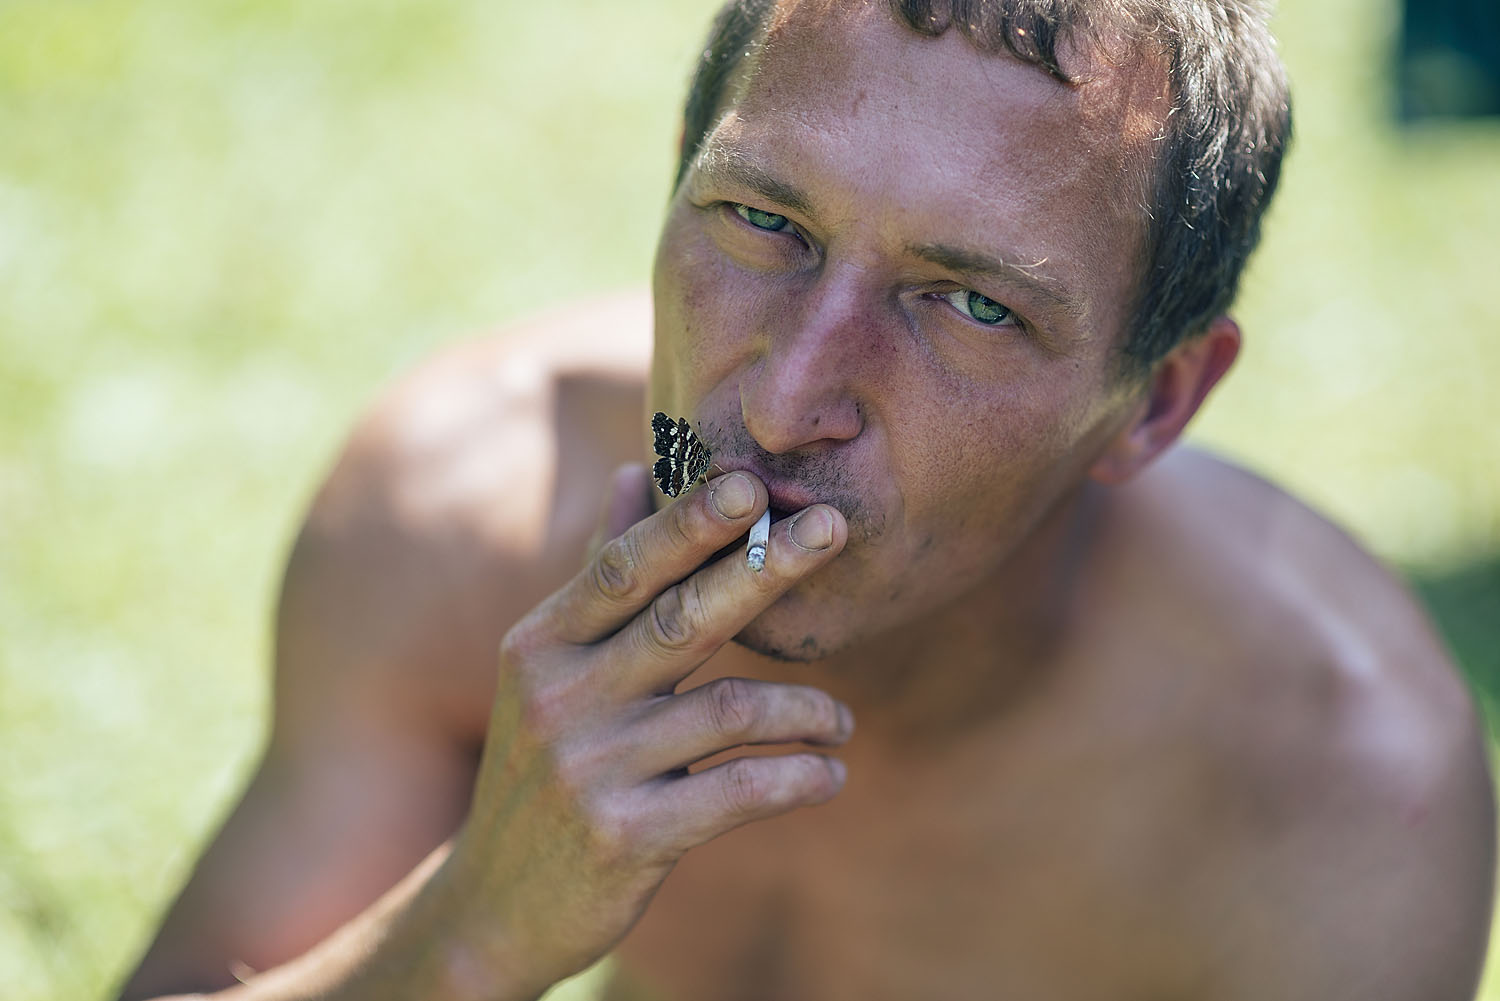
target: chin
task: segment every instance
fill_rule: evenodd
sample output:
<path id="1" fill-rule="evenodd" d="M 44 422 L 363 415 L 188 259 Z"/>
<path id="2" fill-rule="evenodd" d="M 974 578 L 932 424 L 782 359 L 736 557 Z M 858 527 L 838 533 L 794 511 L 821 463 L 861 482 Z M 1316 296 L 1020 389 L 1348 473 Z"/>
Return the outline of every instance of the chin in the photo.
<path id="1" fill-rule="evenodd" d="M 832 628 L 829 621 L 797 621 L 801 616 L 785 616 L 783 622 L 774 605 L 733 638 L 733 643 L 758 654 L 781 662 L 798 663 L 809 663 L 825 659 L 849 647 L 856 639 Z"/>
<path id="2" fill-rule="evenodd" d="M 810 663 L 826 658 L 831 652 L 822 647 L 815 636 L 809 635 L 795 642 L 784 642 L 779 638 L 759 636 L 752 630 L 747 629 L 732 639 L 735 644 L 764 657 L 786 663 Z"/>
<path id="3" fill-rule="evenodd" d="M 738 646 L 780 662 L 810 663 L 834 657 L 869 642 L 900 623 L 902 615 L 910 612 L 880 601 L 865 588 L 853 587 L 846 578 L 825 580 L 829 567 L 816 577 L 794 586 L 743 628 L 732 640 Z"/>

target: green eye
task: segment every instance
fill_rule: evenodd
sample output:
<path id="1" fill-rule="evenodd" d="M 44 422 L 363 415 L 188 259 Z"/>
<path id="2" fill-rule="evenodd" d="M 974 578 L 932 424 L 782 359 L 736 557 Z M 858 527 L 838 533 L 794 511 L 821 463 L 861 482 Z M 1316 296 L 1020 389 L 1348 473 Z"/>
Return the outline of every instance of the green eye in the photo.
<path id="1" fill-rule="evenodd" d="M 1009 308 L 973 290 L 960 289 L 942 296 L 954 307 L 977 322 L 985 325 L 999 326 L 1013 319 L 1013 313 Z"/>
<path id="2" fill-rule="evenodd" d="M 753 226 L 759 229 L 775 232 L 781 231 L 789 227 L 791 221 L 785 216 L 761 210 L 742 204 L 737 203 L 732 206 L 735 212 Z"/>

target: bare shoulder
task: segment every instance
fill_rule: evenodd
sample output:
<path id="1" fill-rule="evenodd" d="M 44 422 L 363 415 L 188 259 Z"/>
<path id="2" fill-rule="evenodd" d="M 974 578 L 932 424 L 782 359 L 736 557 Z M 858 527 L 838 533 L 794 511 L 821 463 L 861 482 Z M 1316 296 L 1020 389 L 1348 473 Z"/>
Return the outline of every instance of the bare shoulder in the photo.
<path id="1" fill-rule="evenodd" d="M 453 832 L 465 813 L 495 684 L 495 651 L 510 625 L 577 569 L 608 470 L 641 442 L 629 434 L 641 425 L 620 415 L 639 410 L 649 319 L 644 297 L 590 304 L 445 351 L 388 389 L 361 419 L 310 508 L 289 561 L 278 610 L 273 733 L 265 755 L 244 796 L 199 862 L 123 995 L 136 998 L 232 985 L 237 969 L 267 969 L 304 952 L 392 886 Z"/>
<path id="2" fill-rule="evenodd" d="M 340 670 L 337 664 L 357 662 L 362 684 L 379 685 L 400 700 L 415 693 L 446 717 L 443 725 L 483 731 L 495 646 L 506 628 L 575 571 L 599 510 L 604 481 L 615 464 L 638 456 L 644 380 L 650 345 L 650 299 L 642 293 L 577 304 L 444 350 L 389 386 L 360 419 L 306 516 L 289 568 L 280 624 L 283 644 L 297 645 L 303 632 L 316 633 L 318 648 L 336 647 L 334 662 L 314 670 Z"/>
<path id="3" fill-rule="evenodd" d="M 1486 737 L 1464 684 L 1417 602 L 1401 582 L 1340 529 L 1273 485 L 1207 454 L 1180 450 L 1144 480 L 1132 502 L 1160 550 L 1181 615 L 1196 622 L 1183 659 L 1206 678 L 1186 731 L 1212 762 L 1213 785 L 1196 803 L 1204 850 L 1193 864 L 1194 894 L 1183 899 L 1205 993 L 1226 999 L 1359 998 L 1368 1001 L 1466 1001 L 1474 992 L 1487 943 L 1494 861 L 1494 810 Z"/>

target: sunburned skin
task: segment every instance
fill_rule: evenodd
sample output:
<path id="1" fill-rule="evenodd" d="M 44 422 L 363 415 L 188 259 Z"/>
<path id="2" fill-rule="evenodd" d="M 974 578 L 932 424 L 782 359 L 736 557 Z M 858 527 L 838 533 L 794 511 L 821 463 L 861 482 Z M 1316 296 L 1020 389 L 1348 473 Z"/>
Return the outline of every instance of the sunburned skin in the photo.
<path id="1" fill-rule="evenodd" d="M 1212 998 L 1223 1001 L 1350 997 L 1347 984 L 1371 985 L 1360 1001 L 1471 999 L 1486 936 L 1494 837 L 1482 731 L 1465 694 L 1411 599 L 1345 537 L 1272 486 L 1205 455 L 1179 450 L 1098 499 L 1091 544 L 1056 642 L 1027 648 L 1028 674 L 968 671 L 961 644 L 996 627 L 1014 603 L 928 647 L 882 641 L 844 665 L 772 661 L 735 642 L 702 664 L 680 696 L 648 682 L 645 711 L 612 709 L 559 749 L 608 777 L 630 749 L 653 755 L 669 741 L 654 732 L 621 743 L 616 728 L 715 693 L 780 693 L 780 703 L 746 703 L 768 722 L 840 701 L 859 721 L 852 739 L 836 747 L 849 781 L 830 802 L 744 827 L 689 850 L 620 945 L 607 1001 L 970 999 Z M 581 573 L 599 533 L 599 495 L 663 503 L 642 464 L 650 303 L 643 297 L 569 312 L 444 354 L 407 380 L 366 419 L 310 514 L 290 566 L 278 629 L 280 707 L 270 756 L 121 996 L 127 1001 L 227 987 L 234 998 L 307 998 L 302 980 L 319 975 L 327 998 L 371 998 L 369 980 L 339 989 L 340 965 L 386 979 L 387 996 L 438 998 L 418 960 L 372 965 L 410 939 L 410 956 L 441 956 L 452 919 L 427 934 L 403 893 L 454 886 L 472 909 L 507 896 L 472 890 L 488 883 L 420 880 L 465 862 L 471 849 L 513 849 L 521 874 L 560 860 L 567 871 L 540 886 L 532 917 L 573 898 L 582 858 L 555 849 L 568 824 L 549 821 L 533 843 L 515 833 L 456 841 L 446 861 L 438 846 L 474 822 L 475 761 L 451 751 L 485 743 L 502 678 L 495 656 L 508 630 Z M 774 588 L 790 562 L 807 578 L 844 556 L 816 557 L 793 545 L 775 510 L 765 572 L 744 571 L 745 534 L 770 497 L 761 480 L 755 512 L 729 523 L 709 514 L 717 479 L 666 504 L 721 527 L 650 587 L 662 588 L 709 547 L 732 546 L 702 596 L 714 601 L 727 586 Z M 567 690 L 579 707 L 531 715 L 566 725 L 620 683 L 622 660 Z M 773 737 L 821 736 L 822 747 L 753 746 L 732 753 L 772 763 L 834 752 L 836 737 L 781 723 Z M 524 360 L 548 374 L 533 398 L 496 390 L 495 376 Z M 434 407 L 450 416 L 438 454 L 408 444 Z M 724 465 L 764 464 L 705 423 Z M 672 535 L 659 532 L 634 550 L 657 561 Z M 380 489 L 423 502 L 382 513 Z M 535 676 L 568 681 L 555 650 Z M 237 961 L 263 973 L 245 988 L 229 972 Z M 370 665 L 371 632 L 396 661 Z M 634 508 L 603 525 L 608 537 L 637 515 Z M 1357 663 L 1346 665 L 1350 632 L 1363 638 Z M 817 500 L 845 508 L 836 483 Z M 596 880 L 623 871 L 616 853 Z M 890 674 L 875 655 L 907 662 Z"/>
<path id="2" fill-rule="evenodd" d="M 700 156 L 674 194 L 655 260 L 653 294 L 612 311 L 573 304 L 553 319 L 450 353 L 393 389 L 356 431 L 298 535 L 277 612 L 275 717 L 261 768 L 184 890 L 121 1001 L 227 990 L 222 1001 L 401 998 L 528 1001 L 612 951 L 623 1001 L 637 982 L 663 1001 L 991 1001 L 1295 1001 L 1462 1001 L 1474 997 L 1488 934 L 1496 833 L 1484 726 L 1440 642 L 1407 591 L 1344 534 L 1270 484 L 1215 458 L 1169 447 L 1239 351 L 1240 329 L 1226 316 L 1167 352 L 1143 383 L 1118 381 L 1115 358 L 1134 298 L 1149 136 L 1122 145 L 1138 112 L 1166 116 L 1157 62 L 1081 51 L 1077 87 L 961 36 L 916 34 L 875 2 L 785 0 L 754 68 L 712 132 L 742 170 Z M 751 571 L 747 534 L 770 511 L 765 565 Z M 1018 279 L 1004 262 L 1045 260 L 1050 283 Z M 657 470 L 641 421 L 660 409 Z M 236 985 L 236 963 L 263 972 Z"/>

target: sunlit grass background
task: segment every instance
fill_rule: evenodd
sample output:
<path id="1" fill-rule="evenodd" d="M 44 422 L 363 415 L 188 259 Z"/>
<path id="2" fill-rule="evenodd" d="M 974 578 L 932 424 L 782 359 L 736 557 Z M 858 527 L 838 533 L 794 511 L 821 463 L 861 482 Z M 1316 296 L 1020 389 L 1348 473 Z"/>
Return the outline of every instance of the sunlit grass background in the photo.
<path id="1" fill-rule="evenodd" d="M 0 0 L 0 994 L 9 999 L 102 998 L 127 971 L 206 837 L 237 794 L 265 733 L 269 610 L 291 532 L 351 420 L 385 381 L 438 347 L 520 315 L 644 281 L 672 163 L 677 103 L 711 6 L 704 0 L 579 0 L 563 5 L 444 0 Z M 1286 0 L 1278 21 L 1299 104 L 1299 139 L 1241 310 L 1249 341 L 1241 365 L 1198 426 L 1197 437 L 1292 486 L 1413 576 L 1487 700 L 1500 678 L 1500 413 L 1487 390 L 1500 372 L 1500 129 L 1493 124 L 1394 126 L 1390 67 L 1397 13 L 1391 0 Z"/>

